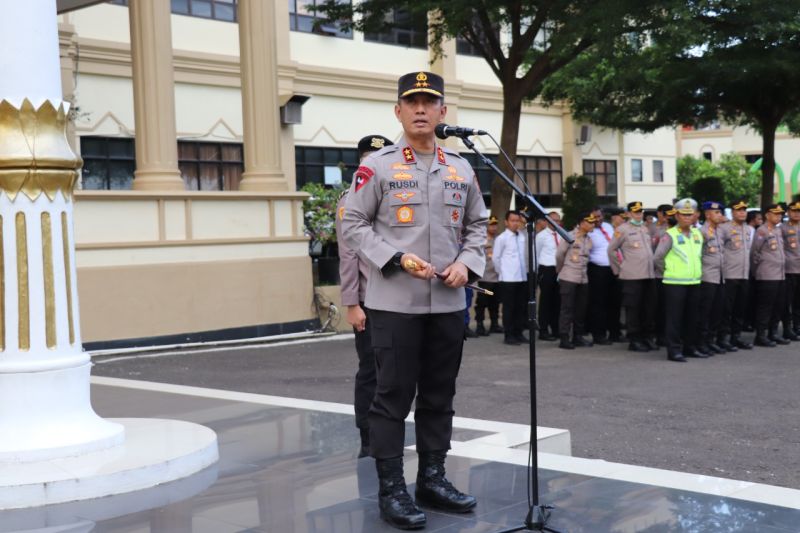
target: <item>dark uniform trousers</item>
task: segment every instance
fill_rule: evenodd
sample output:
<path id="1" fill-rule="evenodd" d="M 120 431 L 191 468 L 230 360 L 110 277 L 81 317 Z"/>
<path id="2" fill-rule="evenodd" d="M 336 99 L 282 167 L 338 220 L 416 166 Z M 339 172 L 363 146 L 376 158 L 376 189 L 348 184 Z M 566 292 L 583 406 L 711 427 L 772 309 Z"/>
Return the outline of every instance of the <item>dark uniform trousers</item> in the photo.
<path id="1" fill-rule="evenodd" d="M 778 326 L 784 311 L 783 306 L 784 298 L 785 282 L 781 280 L 758 280 L 756 283 L 756 306 L 755 325 L 757 330 L 769 332 Z"/>
<path id="2" fill-rule="evenodd" d="M 560 309 L 559 328 L 560 336 L 569 335 L 571 330 L 573 336 L 582 335 L 585 333 L 585 322 L 588 300 L 588 284 L 579 284 L 562 280 L 560 282 L 560 301 L 561 305 Z"/>
<path id="3" fill-rule="evenodd" d="M 748 303 L 749 286 L 750 282 L 746 279 L 725 279 L 724 290 L 725 299 L 723 317 L 720 327 L 721 334 L 725 335 L 729 334 L 734 337 L 738 337 L 744 329 L 745 325 L 745 315 Z"/>
<path id="4" fill-rule="evenodd" d="M 540 266 L 538 273 L 538 283 L 540 292 L 539 297 L 539 306 L 538 311 L 540 332 L 544 334 L 548 332 L 555 336 L 559 336 L 559 311 L 560 307 L 559 284 L 555 266 Z"/>
<path id="5" fill-rule="evenodd" d="M 628 338 L 632 341 L 641 341 L 645 339 L 652 338 L 655 334 L 656 290 L 655 279 L 641 279 L 639 280 L 621 280 L 622 286 L 622 304 L 625 309 Z"/>
<path id="6" fill-rule="evenodd" d="M 365 311 L 367 318 L 364 331 L 359 332 L 354 329 L 356 350 L 358 358 L 358 369 L 355 377 L 354 404 L 356 426 L 361 429 L 369 428 L 368 417 L 368 412 L 374 396 L 376 385 L 375 356 L 372 346 L 370 327 L 371 329 L 370 313 L 362 303 L 361 306 Z"/>
<path id="7" fill-rule="evenodd" d="M 503 320 L 504 334 L 506 338 L 513 338 L 522 335 L 527 323 L 527 315 L 528 283 L 523 281 L 521 282 L 499 282 L 498 285 L 500 289 L 501 299 L 503 307 Z"/>
<path id="8" fill-rule="evenodd" d="M 666 311 L 665 330 L 668 353 L 672 355 L 690 351 L 697 346 L 697 313 L 700 285 L 679 285 L 663 284 Z"/>
<path id="9" fill-rule="evenodd" d="M 783 317 L 783 324 L 785 328 L 800 328 L 800 274 L 791 273 L 787 273 L 785 283 L 785 303 Z"/>
<path id="10" fill-rule="evenodd" d="M 416 397 L 415 416 L 416 442 L 417 450 L 423 452 L 449 449 L 452 431 L 453 405 L 456 378 L 460 367 L 465 330 L 463 311 L 423 315 L 371 310 L 370 315 L 377 379 L 376 391 L 369 412 L 370 454 L 377 459 L 388 459 L 402 456 L 405 444 L 405 420 Z"/>
<path id="11" fill-rule="evenodd" d="M 498 325 L 499 301 L 499 297 L 497 294 L 497 282 L 491 282 L 479 281 L 478 286 L 486 289 L 496 294 L 490 296 L 484 293 L 477 293 L 475 309 L 475 318 L 477 323 L 480 324 L 484 321 L 486 311 L 488 311 L 491 325 Z"/>
<path id="12" fill-rule="evenodd" d="M 609 297 L 610 307 L 609 305 L 608 325 L 609 333 L 612 338 L 617 338 L 621 337 L 621 320 L 622 298 L 622 282 L 615 276 L 612 283 Z"/>
<path id="13" fill-rule="evenodd" d="M 754 275 L 752 272 L 749 278 L 747 302 L 745 312 L 745 329 L 754 328 L 756 323 L 756 307 L 757 303 L 756 290 L 756 280 Z"/>
<path id="14" fill-rule="evenodd" d="M 665 301 L 664 286 L 661 279 L 655 279 L 656 289 L 656 337 L 660 340 L 665 340 L 666 305 Z"/>
<path id="15" fill-rule="evenodd" d="M 715 343 L 721 334 L 721 330 L 720 326 L 724 309 L 724 295 L 725 287 L 724 283 L 701 282 L 700 289 L 698 316 L 699 321 L 698 328 L 698 334 L 702 344 Z"/>
<path id="16" fill-rule="evenodd" d="M 613 302 L 612 291 L 616 280 L 610 266 L 605 266 L 589 263 L 587 268 L 588 284 L 588 309 L 586 322 L 593 337 L 597 338 L 606 337 L 610 327 L 611 310 Z"/>

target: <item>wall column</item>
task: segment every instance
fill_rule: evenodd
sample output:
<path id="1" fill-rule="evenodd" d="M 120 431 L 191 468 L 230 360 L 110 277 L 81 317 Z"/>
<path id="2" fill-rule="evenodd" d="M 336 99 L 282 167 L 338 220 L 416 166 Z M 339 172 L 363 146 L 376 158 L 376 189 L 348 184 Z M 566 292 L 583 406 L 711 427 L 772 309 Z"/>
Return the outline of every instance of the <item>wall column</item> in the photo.
<path id="1" fill-rule="evenodd" d="M 178 168 L 171 30 L 171 8 L 169 0 L 137 0 L 130 2 L 129 11 L 136 138 L 136 168 L 133 188 L 143 190 L 185 190 L 185 185 Z"/>
<path id="2" fill-rule="evenodd" d="M 442 77 L 445 82 L 445 102 L 447 106 L 446 123 L 450 125 L 458 125 L 458 107 L 462 86 L 456 79 L 457 72 L 456 61 L 457 50 L 455 37 L 441 42 L 441 56 L 437 57 L 433 49 L 429 46 L 429 53 L 430 71 Z M 449 148 L 458 151 L 464 150 L 455 136 L 440 142 Z M 428 15 L 429 26 L 435 23 L 440 14 L 438 11 L 430 11 Z M 433 40 L 433 31 L 429 28 L 429 41 Z"/>
<path id="3" fill-rule="evenodd" d="M 573 117 L 568 107 L 565 106 L 562 117 L 562 133 L 563 179 L 574 174 L 583 175 L 583 166 L 582 155 L 580 146 L 575 143 L 579 136 L 579 131 L 576 130 Z"/>
<path id="4" fill-rule="evenodd" d="M 238 4 L 244 146 L 244 171 L 239 190 L 262 191 L 288 191 L 288 184 L 281 167 L 281 134 L 279 116 L 277 44 L 275 30 L 276 3 L 271 0 L 241 0 Z"/>

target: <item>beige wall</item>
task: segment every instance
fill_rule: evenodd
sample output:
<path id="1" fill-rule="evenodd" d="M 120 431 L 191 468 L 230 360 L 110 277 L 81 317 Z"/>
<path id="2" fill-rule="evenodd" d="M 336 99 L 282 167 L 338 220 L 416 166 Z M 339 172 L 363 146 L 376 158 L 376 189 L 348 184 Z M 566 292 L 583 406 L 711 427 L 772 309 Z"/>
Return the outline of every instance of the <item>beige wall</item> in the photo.
<path id="1" fill-rule="evenodd" d="M 76 253 L 83 337 L 87 342 L 195 332 L 243 326 L 306 320 L 311 318 L 311 267 L 299 204 L 306 195 L 299 193 L 187 193 L 98 192 L 76 191 L 75 224 Z"/>

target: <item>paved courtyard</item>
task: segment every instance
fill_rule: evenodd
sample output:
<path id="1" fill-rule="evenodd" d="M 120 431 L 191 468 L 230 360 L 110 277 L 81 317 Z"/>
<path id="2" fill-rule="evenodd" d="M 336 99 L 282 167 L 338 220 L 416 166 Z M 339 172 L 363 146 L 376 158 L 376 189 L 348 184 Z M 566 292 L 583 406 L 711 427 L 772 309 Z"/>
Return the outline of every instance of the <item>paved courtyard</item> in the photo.
<path id="1" fill-rule="evenodd" d="M 537 347 L 539 425 L 571 430 L 573 455 L 577 456 L 796 488 L 800 485 L 800 344 L 728 354 L 682 364 L 667 363 L 664 352 L 637 354 L 625 351 L 623 344 L 566 351 L 557 349 L 554 343 L 538 342 Z M 218 348 L 165 355 L 97 358 L 93 374 L 99 375 L 351 404 L 355 355 L 351 338 L 274 345 Z M 528 348 L 503 346 L 498 335 L 467 341 L 456 401 L 456 412 L 458 416 L 519 423 L 529 423 Z"/>

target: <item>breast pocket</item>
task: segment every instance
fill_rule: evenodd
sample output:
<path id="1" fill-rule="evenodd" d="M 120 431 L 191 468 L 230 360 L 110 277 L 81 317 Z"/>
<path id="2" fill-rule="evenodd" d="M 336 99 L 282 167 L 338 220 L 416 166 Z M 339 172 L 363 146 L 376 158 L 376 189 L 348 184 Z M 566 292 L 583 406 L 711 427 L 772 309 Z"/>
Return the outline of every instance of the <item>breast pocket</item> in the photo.
<path id="1" fill-rule="evenodd" d="M 462 183 L 457 184 L 465 186 L 462 188 L 444 188 L 444 202 L 443 225 L 450 227 L 463 227 L 464 208 L 467 194 L 466 189 L 466 184 Z"/>
<path id="2" fill-rule="evenodd" d="M 391 215 L 390 226 L 401 227 L 405 226 L 410 227 L 419 226 L 419 218 L 421 215 L 422 201 L 421 192 L 418 190 L 403 190 L 389 193 L 389 203 Z"/>

